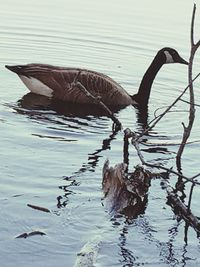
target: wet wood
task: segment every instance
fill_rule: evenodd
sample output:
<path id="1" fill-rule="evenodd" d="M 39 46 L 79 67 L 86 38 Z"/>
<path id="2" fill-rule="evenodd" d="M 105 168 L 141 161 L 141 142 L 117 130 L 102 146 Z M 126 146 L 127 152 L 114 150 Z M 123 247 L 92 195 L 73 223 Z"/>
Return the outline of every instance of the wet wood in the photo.
<path id="1" fill-rule="evenodd" d="M 179 216 L 181 218 L 187 223 L 194 228 L 194 229 L 200 236 L 200 223 L 199 219 L 195 216 L 194 215 L 185 203 L 182 202 L 176 193 L 173 192 L 176 191 L 172 188 L 168 181 L 169 180 L 163 180 L 163 184 L 166 190 L 167 194 L 167 204 L 171 206 L 175 214 Z"/>
<path id="2" fill-rule="evenodd" d="M 146 207 L 147 201 L 147 195 L 150 184 L 151 175 L 144 168 L 139 166 L 135 167 L 134 173 L 128 174 L 126 173 L 127 165 L 124 163 L 118 164 L 113 167 L 109 167 L 109 161 L 107 160 L 104 165 L 103 171 L 103 175 L 102 186 L 104 194 L 105 205 L 110 214 L 113 215 L 117 213 L 121 213 L 124 214 L 130 218 L 136 218 L 139 214 L 143 213 Z"/>

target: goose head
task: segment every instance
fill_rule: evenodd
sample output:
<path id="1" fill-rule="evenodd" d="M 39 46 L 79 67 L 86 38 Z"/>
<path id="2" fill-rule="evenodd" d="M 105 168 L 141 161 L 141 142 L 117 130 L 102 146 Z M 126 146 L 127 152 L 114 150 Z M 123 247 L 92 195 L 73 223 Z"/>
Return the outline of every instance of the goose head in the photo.
<path id="1" fill-rule="evenodd" d="M 151 89 L 152 85 L 157 73 L 164 64 L 173 63 L 178 63 L 188 65 L 188 62 L 182 58 L 176 50 L 172 48 L 169 47 L 165 47 L 160 50 L 157 53 L 149 67 L 145 73 L 140 84 L 138 91 L 138 93 L 132 96 L 133 101 L 141 107 L 147 107 Z"/>
<path id="2" fill-rule="evenodd" d="M 181 57 L 178 52 L 174 49 L 169 47 L 165 47 L 158 51 L 157 55 L 155 56 L 159 58 L 160 58 L 163 63 L 163 64 L 174 63 L 178 63 L 188 65 L 188 62 Z"/>

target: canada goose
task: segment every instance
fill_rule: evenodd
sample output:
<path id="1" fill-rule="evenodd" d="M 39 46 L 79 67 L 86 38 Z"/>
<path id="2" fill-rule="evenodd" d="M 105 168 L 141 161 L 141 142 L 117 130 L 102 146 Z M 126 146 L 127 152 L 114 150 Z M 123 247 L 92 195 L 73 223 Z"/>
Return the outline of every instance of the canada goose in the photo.
<path id="1" fill-rule="evenodd" d="M 99 96 L 104 104 L 111 106 L 126 106 L 132 104 L 147 105 L 153 81 L 157 73 L 164 63 L 175 63 L 188 64 L 178 53 L 177 51 L 171 48 L 165 47 L 157 52 L 155 57 L 144 75 L 139 88 L 138 93 L 132 96 L 127 93 L 119 84 L 109 77 L 101 73 L 85 69 L 59 67 L 42 64 L 34 64 L 10 66 L 4 66 L 18 75 L 31 92 L 53 98 L 62 100 L 67 102 L 78 103 L 91 103 L 91 99 L 81 91 L 76 80 L 80 83 L 95 97 Z"/>

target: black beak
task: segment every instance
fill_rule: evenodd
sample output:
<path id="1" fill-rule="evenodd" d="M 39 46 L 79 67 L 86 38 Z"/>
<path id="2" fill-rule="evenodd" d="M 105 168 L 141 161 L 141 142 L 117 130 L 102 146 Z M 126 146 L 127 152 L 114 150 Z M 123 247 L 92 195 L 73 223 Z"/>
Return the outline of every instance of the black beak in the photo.
<path id="1" fill-rule="evenodd" d="M 176 57 L 176 62 L 182 64 L 188 65 L 189 63 L 181 57 L 180 56 L 179 54 L 177 58 Z"/>

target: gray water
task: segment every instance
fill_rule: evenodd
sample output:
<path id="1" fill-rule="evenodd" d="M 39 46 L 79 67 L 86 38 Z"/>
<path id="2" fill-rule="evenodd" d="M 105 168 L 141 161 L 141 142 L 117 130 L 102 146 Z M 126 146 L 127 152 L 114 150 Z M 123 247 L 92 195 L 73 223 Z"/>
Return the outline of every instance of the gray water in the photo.
<path id="1" fill-rule="evenodd" d="M 0 261 L 2 267 L 23 266 L 74 266 L 78 253 L 87 242 L 97 235 L 101 235 L 101 243 L 97 258 L 97 266 L 199 266 L 200 243 L 194 230 L 190 227 L 185 242 L 185 222 L 178 222 L 170 207 L 166 205 L 166 191 L 161 189 L 160 179 L 152 180 L 148 198 L 148 203 L 145 213 L 127 223 L 125 216 L 112 219 L 102 204 L 102 194 L 101 185 L 103 164 L 108 157 L 112 166 L 123 161 L 123 131 L 112 134 L 112 122 L 108 117 L 66 112 L 55 107 L 47 108 L 44 100 L 34 96 L 26 95 L 28 91 L 18 77 L 4 68 L 4 64 L 23 64 L 36 62 L 67 66 L 83 67 L 105 73 L 117 81 L 132 95 L 136 92 L 142 76 L 157 51 L 164 46 L 174 47 L 187 60 L 190 50 L 190 22 L 193 5 L 191 1 L 170 0 L 166 1 L 128 0 L 120 1 L 94 1 L 90 0 L 80 1 L 61 0 L 53 1 L 42 1 L 8 0 L 1 1 L 0 16 L 0 67 L 1 71 L 0 110 L 0 150 L 1 173 L 0 199 L 1 209 Z M 148 161 L 176 169 L 175 158 L 183 131 L 181 123 L 188 120 L 188 105 L 180 101 L 175 108 L 173 113 L 169 113 L 152 131 L 145 142 L 150 146 L 142 146 L 144 158 Z M 154 118 L 154 111 L 169 105 L 187 85 L 187 66 L 175 64 L 164 66 L 159 73 L 153 86 L 148 113 L 148 121 Z M 199 172 L 199 150 L 200 146 L 199 107 L 196 107 L 196 118 L 190 141 L 195 142 L 188 145 L 183 156 L 182 172 L 190 178 Z M 124 126 L 141 133 L 146 122 L 140 120 L 135 107 L 128 107 L 115 114 Z M 196 216 L 200 216 L 199 209 L 200 188 L 195 186 L 192 201 L 192 211 Z M 140 163 L 134 147 L 130 147 L 129 170 Z M 25 239 L 15 239 L 19 234 L 38 230 L 47 234 L 43 236 L 36 235 Z M 48 208 L 51 212 L 47 213 L 31 209 L 27 204 Z M 195 84 L 195 98 L 199 104 L 199 79 Z M 199 69 L 199 55 L 197 54 L 194 75 Z M 185 191 L 187 203 L 190 186 L 187 184 Z M 173 175 L 170 182 L 173 186 L 176 182 L 177 178 Z M 200 6 L 197 6 L 197 21 L 199 21 Z M 150 154 L 150 148 L 160 148 Z M 189 99 L 186 94 L 183 99 Z"/>

